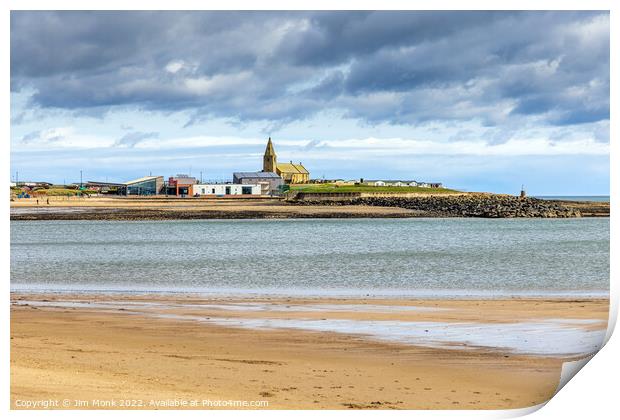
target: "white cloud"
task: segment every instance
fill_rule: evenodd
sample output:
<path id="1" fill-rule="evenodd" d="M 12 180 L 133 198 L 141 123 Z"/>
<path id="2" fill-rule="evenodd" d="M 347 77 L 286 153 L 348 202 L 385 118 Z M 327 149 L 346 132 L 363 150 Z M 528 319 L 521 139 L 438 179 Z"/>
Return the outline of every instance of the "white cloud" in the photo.
<path id="1" fill-rule="evenodd" d="M 530 155 L 543 156 L 574 155 L 609 155 L 610 151 L 609 143 L 597 141 L 590 137 L 563 139 L 559 141 L 543 136 L 513 138 L 502 143 L 472 138 L 448 141 L 432 139 L 412 139 L 399 137 L 381 138 L 377 137 L 321 140 L 313 139 L 274 139 L 276 143 L 276 152 L 283 158 L 303 154 L 306 158 L 325 159 L 349 159 L 376 156 L 393 156 L 399 158 L 406 156 L 442 155 L 453 156 L 526 156 Z M 266 140 L 261 137 L 246 138 L 242 137 L 222 136 L 158 137 L 150 134 L 136 143 L 134 148 L 149 151 L 184 149 L 205 149 L 205 153 L 214 148 L 230 148 L 229 156 L 244 155 L 261 152 Z M 93 149 L 104 148 L 120 150 L 124 146 L 119 143 L 117 138 L 76 132 L 72 127 L 59 127 L 41 131 L 27 141 L 18 141 L 13 144 L 13 150 L 28 149 L 46 150 L 71 149 Z"/>
<path id="2" fill-rule="evenodd" d="M 394 138 L 387 139 L 367 138 L 365 139 L 353 139 L 321 142 L 319 147 L 311 149 L 310 155 L 318 154 L 328 156 L 342 155 L 351 158 L 374 155 L 379 156 L 432 155 L 469 156 L 526 156 L 530 155 L 543 156 L 572 155 L 608 155 L 610 150 L 608 143 L 602 143 L 590 138 L 557 142 L 544 138 L 520 139 L 512 139 L 504 143 L 498 144 L 491 143 L 481 140 L 475 140 L 448 142 Z"/>
<path id="3" fill-rule="evenodd" d="M 243 71 L 242 72 L 230 74 L 221 74 L 210 77 L 187 78 L 184 82 L 185 87 L 194 95 L 207 95 L 217 93 L 225 93 L 230 89 L 236 86 L 242 85 L 250 81 L 252 77 L 251 71 Z"/>
<path id="4" fill-rule="evenodd" d="M 170 73 L 176 73 L 183 68 L 184 68 L 185 64 L 183 60 L 174 60 L 170 62 L 165 66 L 165 70 Z"/>
<path id="5" fill-rule="evenodd" d="M 11 147 L 12 151 L 20 151 L 22 150 L 33 151 L 67 149 L 90 149 L 113 146 L 114 140 L 106 137 L 89 134 L 78 133 L 73 127 L 55 127 L 29 133 L 24 136 L 20 139 L 16 138 L 12 140 Z"/>

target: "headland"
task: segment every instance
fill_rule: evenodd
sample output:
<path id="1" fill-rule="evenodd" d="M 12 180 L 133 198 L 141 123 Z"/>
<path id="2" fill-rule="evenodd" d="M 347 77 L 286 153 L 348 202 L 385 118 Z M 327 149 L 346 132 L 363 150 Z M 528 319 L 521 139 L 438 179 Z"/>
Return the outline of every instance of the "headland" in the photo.
<path id="1" fill-rule="evenodd" d="M 380 194 L 362 193 L 311 193 L 297 192 L 282 198 L 184 198 L 155 196 L 151 197 L 118 197 L 100 196 L 28 198 L 11 201 L 11 220 L 130 220 L 211 219 L 276 219 L 299 218 L 400 218 L 423 217 L 473 217 L 496 218 L 525 217 L 555 218 L 574 217 L 608 217 L 610 205 L 605 202 L 553 201 L 484 193 L 403 194 L 387 193 Z"/>

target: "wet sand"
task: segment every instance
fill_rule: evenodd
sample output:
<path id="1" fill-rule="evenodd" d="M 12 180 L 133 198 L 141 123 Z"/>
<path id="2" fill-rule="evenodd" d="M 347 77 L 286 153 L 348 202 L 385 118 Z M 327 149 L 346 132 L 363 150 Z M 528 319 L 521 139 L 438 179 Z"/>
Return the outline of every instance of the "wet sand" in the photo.
<path id="1" fill-rule="evenodd" d="M 310 323 L 333 325 L 355 322 L 397 322 L 474 323 L 500 327 L 543 320 L 558 322 L 563 319 L 586 332 L 604 331 L 608 315 L 608 299 L 531 299 L 455 300 L 302 298 L 260 297 L 239 299 L 190 295 L 56 294 L 26 294 L 14 292 L 11 297 L 11 406 L 19 409 L 18 402 L 48 399 L 72 402 L 67 408 L 106 408 L 92 405 L 95 400 L 117 403 L 128 400 L 142 401 L 130 408 L 169 408 L 156 405 L 162 400 L 199 401 L 210 400 L 267 401 L 269 409 L 294 408 L 322 409 L 375 408 L 415 409 L 518 408 L 539 404 L 552 396 L 558 384 L 562 363 L 583 356 L 564 354 L 529 354 L 509 349 L 446 343 L 428 346 L 369 335 L 297 328 L 255 328 L 237 323 L 246 320 Z M 89 405 L 76 407 L 74 400 L 85 401 Z"/>
<path id="2" fill-rule="evenodd" d="M 315 204 L 302 204 L 270 198 L 179 198 L 158 196 L 154 197 L 51 197 L 38 197 L 40 198 L 18 199 L 11 201 L 11 220 L 150 220 L 235 219 L 276 219 L 299 218 L 399 218 L 422 217 L 443 217 L 440 212 L 428 210 L 414 210 L 390 206 L 366 205 L 349 205 L 339 206 Z M 609 203 L 597 202 L 546 201 L 578 211 L 585 217 L 609 217 Z M 469 195 L 465 193 L 457 195 Z M 446 194 L 452 196 L 456 194 Z"/>
<path id="3" fill-rule="evenodd" d="M 360 205 L 336 207 L 317 205 L 304 206 L 291 204 L 277 199 L 260 199 L 232 198 L 224 199 L 202 198 L 111 198 L 103 197 L 81 198 L 51 197 L 48 206 L 46 198 L 33 199 L 21 199 L 11 202 L 11 220 L 125 220 L 234 219 L 305 218 L 396 218 L 421 216 L 423 212 L 391 207 L 366 206 Z"/>

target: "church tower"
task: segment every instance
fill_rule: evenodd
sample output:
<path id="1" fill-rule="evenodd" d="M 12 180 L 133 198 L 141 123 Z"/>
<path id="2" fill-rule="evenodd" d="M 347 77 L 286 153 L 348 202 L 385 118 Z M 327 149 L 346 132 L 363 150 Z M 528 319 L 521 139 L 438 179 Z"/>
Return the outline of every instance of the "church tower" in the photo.
<path id="1" fill-rule="evenodd" d="M 276 172 L 276 155 L 273 146 L 271 138 L 269 137 L 263 160 L 263 172 Z"/>

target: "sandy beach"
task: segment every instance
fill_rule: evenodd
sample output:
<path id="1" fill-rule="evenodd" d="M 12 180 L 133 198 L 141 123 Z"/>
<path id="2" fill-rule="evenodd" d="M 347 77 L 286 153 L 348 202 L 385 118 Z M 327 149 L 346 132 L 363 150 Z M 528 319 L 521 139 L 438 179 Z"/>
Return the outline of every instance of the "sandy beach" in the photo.
<path id="1" fill-rule="evenodd" d="M 215 408 L 202 405 L 225 400 L 244 401 L 263 406 L 245 408 L 292 409 L 475 409 L 522 408 L 549 400 L 558 385 L 562 363 L 594 350 L 607 325 L 608 299 L 533 298 L 472 300 L 367 299 L 258 297 L 236 298 L 189 295 L 107 294 L 38 294 L 13 292 L 11 298 L 11 408 L 20 409 L 27 401 L 58 401 L 62 408 L 175 408 L 175 401 L 198 401 L 198 405 L 179 408 Z M 495 339 L 500 347 L 488 345 Z"/>
<path id="2" fill-rule="evenodd" d="M 164 197 L 111 197 L 95 196 L 90 198 L 82 197 L 46 197 L 19 199 L 11 202 L 11 220 L 165 220 L 194 219 L 276 219 L 299 218 L 389 218 L 440 217 L 432 211 L 419 210 L 390 206 L 356 204 L 341 206 L 314 204 L 303 204 L 268 198 L 186 198 Z M 610 205 L 605 202 L 586 202 L 558 201 L 554 203 L 579 211 L 584 216 L 608 217 Z M 448 196 L 456 196 L 460 194 L 448 194 Z"/>
<path id="3" fill-rule="evenodd" d="M 224 199 L 200 198 L 196 199 L 162 198 L 113 198 L 101 197 L 83 198 L 51 197 L 48 204 L 45 198 L 30 198 L 11 202 L 11 220 L 113 220 L 208 219 L 298 218 L 396 218 L 421 216 L 421 212 L 406 209 L 391 207 L 363 206 L 330 207 L 318 205 L 302 206 L 290 204 L 277 199 Z"/>

